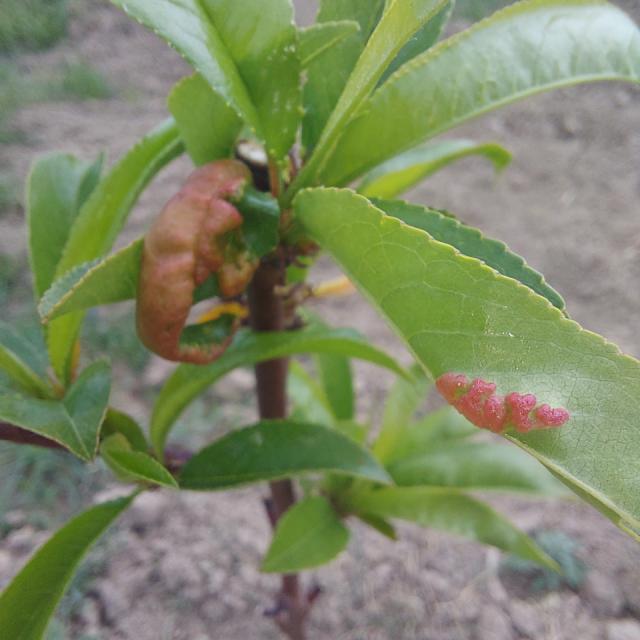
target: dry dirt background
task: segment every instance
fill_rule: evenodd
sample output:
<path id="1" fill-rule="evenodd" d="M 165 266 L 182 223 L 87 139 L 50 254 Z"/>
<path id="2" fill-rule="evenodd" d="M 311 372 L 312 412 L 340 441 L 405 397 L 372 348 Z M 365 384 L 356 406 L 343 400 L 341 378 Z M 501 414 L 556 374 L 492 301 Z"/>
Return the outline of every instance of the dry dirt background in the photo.
<path id="1" fill-rule="evenodd" d="M 409 197 L 456 213 L 464 220 L 505 241 L 543 273 L 566 298 L 569 311 L 578 322 L 618 343 L 625 352 L 640 357 L 640 98 L 640 89 L 617 85 L 602 85 L 557 92 L 504 110 L 458 130 L 456 135 L 503 142 L 515 155 L 514 163 L 498 180 L 481 160 L 466 160 L 436 176 Z M 576 539 L 590 572 L 580 591 L 563 590 L 537 596 L 514 588 L 498 574 L 498 552 L 433 532 L 400 526 L 401 541 L 394 544 L 356 525 L 349 549 L 333 564 L 312 574 L 326 590 L 311 619 L 311 638 L 390 640 L 640 640 L 640 548 L 590 508 L 577 503 L 501 498 L 492 502 L 524 529 L 557 529 Z M 279 637 L 262 614 L 276 588 L 277 579 L 259 574 L 257 568 L 270 534 L 259 503 L 262 491 L 254 489 L 218 495 L 152 493 L 141 496 L 112 538 L 110 563 L 92 588 L 77 617 L 73 637 L 116 640 L 248 640 Z M 71 39 L 46 54 L 28 56 L 25 64 L 47 68 L 72 53 L 81 55 L 106 75 L 119 90 L 117 99 L 73 104 L 34 105 L 16 115 L 20 127 L 29 132 L 30 145 L 7 145 L 0 149 L 2 167 L 23 176 L 34 156 L 61 148 L 89 159 L 104 148 L 112 160 L 167 114 L 163 96 L 188 69 L 170 48 L 103 2 L 94 2 L 73 21 Z M 401 353 L 400 345 L 360 298 L 353 297 L 324 304 L 323 313 L 336 325 L 354 324 L 376 343 Z M 127 233 L 139 233 L 190 168 L 184 159 L 163 172 L 137 206 Z M 18 528 L 0 543 L 0 586 L 46 535 Z M 215 398 L 229 402 L 233 416 L 252 420 L 254 408 L 245 402 L 252 385 L 249 373 L 241 370 L 219 385 Z M 362 408 L 367 411 L 379 409 L 379 393 L 391 380 L 365 366 L 358 368 L 358 387 L 364 394 Z M 1 223 L 0 251 L 25 252 L 24 220 L 16 217 Z M 125 392 L 116 379 L 117 403 L 142 414 L 143 403 Z M 153 361 L 144 378 L 155 383 L 166 372 L 162 364 Z M 637 0 L 625 3 L 640 22 Z M 325 262 L 319 276 L 333 271 Z"/>

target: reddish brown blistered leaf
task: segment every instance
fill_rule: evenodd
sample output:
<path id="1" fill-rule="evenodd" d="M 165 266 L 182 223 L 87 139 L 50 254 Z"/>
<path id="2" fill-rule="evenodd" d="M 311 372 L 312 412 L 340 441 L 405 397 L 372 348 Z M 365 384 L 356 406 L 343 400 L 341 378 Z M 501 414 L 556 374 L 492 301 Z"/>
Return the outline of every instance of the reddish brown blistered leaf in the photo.
<path id="1" fill-rule="evenodd" d="M 193 301 L 193 291 L 213 274 L 217 274 L 220 292 L 225 298 L 242 294 L 253 275 L 258 263 L 242 247 L 242 243 L 235 237 L 244 221 L 242 215 L 229 200 L 239 198 L 251 180 L 251 173 L 243 163 L 233 160 L 222 160 L 205 165 L 191 174 L 181 189 L 166 205 L 154 222 L 145 238 L 137 298 L 137 326 L 140 339 L 151 350 L 169 360 L 204 364 L 212 361 L 223 353 L 231 340 L 239 322 L 234 321 L 227 335 L 208 343 L 182 344 L 181 339 Z"/>
<path id="2" fill-rule="evenodd" d="M 436 387 L 444 398 L 472 423 L 479 427 L 499 433 L 511 428 L 524 433 L 534 430 L 562 426 L 570 419 L 570 413 L 564 408 L 553 409 L 547 404 L 543 404 L 536 408 L 537 400 L 533 394 L 510 393 L 505 397 L 495 394 L 496 384 L 475 378 L 471 383 L 464 374 L 445 373 L 436 380 Z"/>

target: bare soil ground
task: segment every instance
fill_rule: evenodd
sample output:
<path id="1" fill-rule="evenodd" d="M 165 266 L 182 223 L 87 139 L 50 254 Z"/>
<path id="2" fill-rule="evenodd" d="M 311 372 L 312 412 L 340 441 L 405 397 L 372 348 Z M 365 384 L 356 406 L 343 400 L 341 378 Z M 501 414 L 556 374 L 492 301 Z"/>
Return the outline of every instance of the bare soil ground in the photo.
<path id="1" fill-rule="evenodd" d="M 570 314 L 586 327 L 607 336 L 628 353 L 640 357 L 640 170 L 640 90 L 618 85 L 603 85 L 558 92 L 516 105 L 467 126 L 455 134 L 505 143 L 514 153 L 515 163 L 498 180 L 482 161 L 470 159 L 442 172 L 408 197 L 453 212 L 492 236 L 501 238 L 539 270 L 565 296 Z M 589 507 L 576 503 L 493 497 L 492 503 L 526 530 L 557 529 L 576 539 L 590 573 L 581 589 L 534 594 L 499 573 L 500 557 L 496 551 L 434 532 L 401 526 L 401 540 L 396 545 L 357 525 L 349 549 L 337 562 L 307 578 L 320 581 L 325 591 L 312 619 L 311 638 L 390 640 L 640 640 L 640 548 Z M 115 533 L 110 562 L 89 593 L 74 624 L 74 637 L 116 640 L 236 640 L 278 637 L 264 614 L 278 581 L 257 571 L 270 534 L 260 505 L 261 489 L 213 495 L 153 493 L 143 495 Z M 90 158 L 104 148 L 112 160 L 167 114 L 163 96 L 189 68 L 165 44 L 102 2 L 93 2 L 73 20 L 71 39 L 48 53 L 26 57 L 24 64 L 46 69 L 73 52 L 100 69 L 119 90 L 117 99 L 76 104 L 41 104 L 24 109 L 16 116 L 18 125 L 28 133 L 28 144 L 7 145 L 0 149 L 0 168 L 24 177 L 33 158 L 42 153 L 62 149 Z M 408 358 L 401 346 L 363 300 L 355 297 L 326 302 L 321 310 L 334 325 L 354 325 L 375 342 Z M 184 158 L 162 173 L 136 208 L 126 234 L 138 234 L 190 169 Z M 43 536 L 19 528 L 0 542 L 0 586 L 15 572 Z M 220 384 L 215 398 L 231 404 L 235 416 L 252 420 L 254 408 L 246 404 L 251 378 L 242 370 Z M 358 368 L 358 385 L 363 394 L 362 411 L 377 410 L 379 393 L 391 380 L 364 365 Z M 25 254 L 24 221 L 16 215 L 0 220 L 0 252 Z M 142 402 L 120 391 L 118 399 L 142 413 Z M 164 366 L 153 360 L 145 377 L 156 381 Z M 317 277 L 332 273 L 332 266 L 324 262 Z M 640 21 L 640 7 L 627 3 Z"/>

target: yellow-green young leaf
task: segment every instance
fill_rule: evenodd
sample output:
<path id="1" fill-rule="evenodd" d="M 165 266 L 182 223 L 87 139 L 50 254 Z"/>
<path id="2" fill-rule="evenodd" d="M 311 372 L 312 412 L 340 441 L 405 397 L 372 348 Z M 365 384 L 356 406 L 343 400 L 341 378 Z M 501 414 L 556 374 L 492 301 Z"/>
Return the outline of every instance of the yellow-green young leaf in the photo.
<path id="1" fill-rule="evenodd" d="M 568 492 L 539 462 L 516 447 L 501 444 L 478 442 L 462 442 L 454 440 L 451 444 L 445 444 L 425 453 L 414 450 L 409 457 L 398 460 L 387 467 L 396 484 L 403 486 L 414 486 L 427 485 L 443 487 L 456 487 L 471 490 L 527 493 L 548 496 L 566 496 Z"/>
<path id="2" fill-rule="evenodd" d="M 561 428 L 508 436 L 579 492 L 590 495 L 590 500 L 626 530 L 640 530 L 640 408 L 640 363 L 597 335 L 582 329 L 547 301 L 513 279 L 502 276 L 478 260 L 460 254 L 449 245 L 434 240 L 427 233 L 404 224 L 378 210 L 363 197 L 347 190 L 315 189 L 301 193 L 296 201 L 296 214 L 314 240 L 331 253 L 353 281 L 375 305 L 434 377 L 447 372 L 457 372 L 495 382 L 499 394 L 514 392 L 535 394 L 539 402 L 568 409 L 570 420 Z"/>
<path id="3" fill-rule="evenodd" d="M 375 482 L 389 484 L 388 474 L 375 460 L 368 451 L 337 431 L 316 425 L 286 420 L 278 421 L 264 421 L 252 426 L 240 429 L 221 438 L 192 457 L 184 467 L 179 479 L 181 488 L 196 490 L 217 490 L 262 481 L 289 477 L 312 472 L 329 472 L 364 478 Z"/>
<path id="4" fill-rule="evenodd" d="M 560 310 L 564 310 L 565 304 L 563 299 L 545 280 L 543 276 L 528 265 L 523 258 L 509 250 L 506 244 L 483 235 L 479 230 L 461 223 L 453 217 L 438 211 L 400 201 L 393 201 L 373 199 L 373 204 L 389 215 L 395 217 L 412 226 L 425 231 L 437 240 L 451 245 L 467 256 L 478 258 L 503 275 L 516 279 L 547 299 Z"/>
<path id="5" fill-rule="evenodd" d="M 115 4 L 142 24 L 152 30 L 166 40 L 181 54 L 237 114 L 250 126 L 259 132 L 259 122 L 255 107 L 251 100 L 248 91 L 229 50 L 212 20 L 203 0 L 111 0 Z"/>
<path id="6" fill-rule="evenodd" d="M 349 532 L 329 502 L 321 496 L 313 496 L 300 501 L 289 509 L 278 522 L 273 538 L 262 565 L 262 571 L 268 572 L 291 573 L 323 565 L 330 561 L 346 548 L 349 538 Z"/>
<path id="7" fill-rule="evenodd" d="M 16 393 L 3 393 L 0 397 L 0 419 L 53 440 L 64 446 L 83 460 L 91 460 L 97 451 L 99 431 L 106 413 L 110 389 L 111 375 L 110 366 L 105 361 L 98 361 L 85 369 L 71 386 L 62 400 L 42 400 Z"/>
<path id="8" fill-rule="evenodd" d="M 294 25 L 292 4 L 290 0 L 200 0 L 231 56 L 246 87 L 256 110 L 261 132 L 270 156 L 277 160 L 284 158 L 294 144 L 301 115 L 301 102 L 300 63 L 297 51 L 297 31 Z"/>
<path id="9" fill-rule="evenodd" d="M 188 153 L 196 165 L 202 165 L 217 159 L 231 156 L 242 125 L 242 120 L 220 95 L 213 90 L 199 73 L 180 80 L 173 88 L 168 97 L 169 109 L 174 117 Z"/>
<path id="10" fill-rule="evenodd" d="M 56 270 L 56 278 L 60 278 L 74 267 L 96 259 L 109 251 L 141 192 L 160 169 L 182 152 L 182 145 L 175 122 L 171 119 L 158 127 L 136 144 L 109 172 L 100 182 L 83 206 L 74 223 L 63 253 Z M 49 323 L 47 341 L 51 362 L 56 373 L 66 384 L 70 377 L 71 355 L 84 315 L 78 313 Z"/>
<path id="11" fill-rule="evenodd" d="M 353 70 L 336 105 L 325 126 L 309 161 L 294 180 L 290 193 L 313 183 L 335 146 L 348 122 L 355 116 L 378 82 L 386 69 L 410 38 L 424 25 L 437 16 L 441 9 L 448 4 L 447 0 L 393 0 L 386 7 L 379 22 L 368 41 Z"/>
<path id="12" fill-rule="evenodd" d="M 356 332 L 352 330 L 309 327 L 300 331 L 277 333 L 254 333 L 247 331 L 239 331 L 231 345 L 219 359 L 207 366 L 179 365 L 163 387 L 154 407 L 151 422 L 151 440 L 158 456 L 162 455 L 167 437 L 175 421 L 189 403 L 207 388 L 233 369 L 276 358 L 305 353 L 327 353 L 365 360 L 391 370 L 399 375 L 409 376 L 396 361 L 371 345 Z"/>
<path id="13" fill-rule="evenodd" d="M 474 499 L 455 489 L 435 487 L 389 487 L 359 491 L 346 498 L 346 506 L 356 512 L 386 518 L 406 520 L 422 526 L 447 531 L 486 544 L 490 545 L 559 571 L 556 563 L 526 535 L 486 504 Z"/>
<path id="14" fill-rule="evenodd" d="M 168 470 L 148 454 L 140 451 L 132 451 L 128 440 L 124 435 L 117 433 L 106 437 L 100 448 L 100 455 L 121 481 L 128 482 L 141 482 L 145 484 L 153 484 L 170 488 L 178 488 L 178 484 Z"/>
<path id="15" fill-rule="evenodd" d="M 108 502 L 91 508 L 69 522 L 54 534 L 34 555 L 8 586 L 0 596 L 0 628 L 3 638 L 14 640 L 40 640 L 44 636 L 48 623 L 83 557 L 93 544 L 125 509 L 129 506 L 133 498 L 129 497 Z"/>
<path id="16" fill-rule="evenodd" d="M 38 311 L 43 322 L 48 322 L 53 319 L 71 312 L 85 310 L 94 307 L 135 298 L 136 294 L 143 244 L 143 240 L 139 239 L 104 259 L 98 259 L 75 267 L 58 279 L 53 284 L 45 293 L 38 306 Z"/>
<path id="17" fill-rule="evenodd" d="M 343 185 L 391 157 L 465 121 L 516 100 L 552 88 L 599 80 L 622 80 L 636 82 L 640 80 L 640 33 L 631 20 L 620 10 L 599 0 L 530 0 L 515 4 L 432 48 L 406 65 L 383 85 L 362 108 L 360 116 L 349 123 L 331 158 L 317 179 L 324 185 Z"/>
<path id="18" fill-rule="evenodd" d="M 317 26 L 348 20 L 357 22 L 359 31 L 348 36 L 324 51 L 308 64 L 306 72 L 307 78 L 303 90 L 304 112 L 302 135 L 302 143 L 307 156 L 312 152 L 329 117 L 335 106 L 354 67 L 384 8 L 385 0 L 322 0 L 317 18 Z"/>
<path id="19" fill-rule="evenodd" d="M 299 42 L 298 46 L 301 66 L 304 69 L 308 68 L 311 63 L 325 52 L 349 36 L 357 33 L 360 28 L 358 23 L 353 20 L 342 20 L 315 24 L 309 27 L 301 29 L 298 34 Z"/>
<path id="20" fill-rule="evenodd" d="M 429 176 L 455 161 L 473 155 L 483 156 L 492 162 L 497 172 L 503 169 L 511 162 L 511 154 L 501 146 L 495 143 L 478 143 L 468 140 L 446 140 L 441 142 L 429 143 L 410 150 L 382 164 L 367 174 L 357 190 L 368 197 L 393 199 L 410 189 Z"/>
<path id="21" fill-rule="evenodd" d="M 83 203 L 97 185 L 102 165 L 102 155 L 93 163 L 87 163 L 67 154 L 53 154 L 35 160 L 29 175 L 26 188 L 30 259 L 34 280 L 34 292 L 38 300 L 52 282 L 71 228 Z"/>

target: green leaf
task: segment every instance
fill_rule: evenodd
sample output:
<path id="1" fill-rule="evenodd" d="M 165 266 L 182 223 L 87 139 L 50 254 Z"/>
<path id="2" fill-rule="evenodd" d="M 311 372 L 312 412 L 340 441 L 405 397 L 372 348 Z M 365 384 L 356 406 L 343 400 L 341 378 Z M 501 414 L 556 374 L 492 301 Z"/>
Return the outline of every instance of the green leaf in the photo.
<path id="1" fill-rule="evenodd" d="M 280 210 L 277 200 L 267 193 L 261 192 L 248 185 L 244 190 L 242 197 L 235 203 L 243 218 L 242 230 L 244 239 L 249 249 L 254 256 L 261 257 L 272 251 L 277 245 L 279 240 Z"/>
<path id="2" fill-rule="evenodd" d="M 381 78 L 385 70 L 409 39 L 424 25 L 437 15 L 442 8 L 447 4 L 447 0 L 395 0 L 388 4 L 357 62 L 347 82 L 335 108 L 331 114 L 309 161 L 297 176 L 290 190 L 290 194 L 303 187 L 312 184 L 334 149 L 345 126 L 353 118 Z"/>
<path id="3" fill-rule="evenodd" d="M 56 278 L 62 277 L 74 267 L 102 256 L 110 250 L 138 197 L 154 175 L 182 151 L 182 144 L 174 121 L 169 119 L 136 144 L 111 170 L 101 181 L 82 208 L 75 221 L 56 271 Z M 48 346 L 51 362 L 57 374 L 63 381 L 68 382 L 71 371 L 71 355 L 84 315 L 79 313 L 49 323 L 48 332 Z"/>
<path id="4" fill-rule="evenodd" d="M 491 545 L 524 558 L 549 567 L 558 571 L 558 565 L 526 535 L 487 505 L 468 496 L 455 489 L 428 487 L 390 487 L 372 490 L 361 490 L 347 498 L 348 507 L 358 513 L 371 514 L 380 517 L 406 520 L 422 526 L 443 530 L 480 542 Z"/>
<path id="5" fill-rule="evenodd" d="M 368 451 L 337 431 L 317 425 L 284 420 L 280 421 L 264 421 L 252 426 L 240 429 L 221 438 L 192 457 L 183 468 L 179 481 L 182 489 L 203 490 L 223 489 L 261 481 L 279 479 L 312 472 L 329 472 L 364 478 L 380 483 L 388 484 L 389 478 L 386 472 L 375 460 Z"/>
<path id="6" fill-rule="evenodd" d="M 451 16 L 455 4 L 455 0 L 449 0 L 442 8 L 437 15 L 426 24 L 409 40 L 386 70 L 378 84 L 383 84 L 393 73 L 406 63 L 429 49 L 438 41 Z"/>
<path id="7" fill-rule="evenodd" d="M 220 95 L 213 90 L 199 73 L 184 78 L 174 86 L 168 97 L 168 106 L 176 121 L 181 137 L 190 156 L 196 165 L 202 165 L 217 159 L 231 156 L 238 136 L 242 127 L 242 121 L 236 112 L 230 107 Z"/>
<path id="8" fill-rule="evenodd" d="M 416 411 L 423 402 L 432 383 L 424 374 L 424 370 L 418 366 L 412 368 L 413 378 L 409 380 L 403 379 L 398 379 L 390 391 L 385 400 L 381 426 L 379 434 L 373 446 L 373 452 L 377 459 L 385 463 L 392 458 L 403 438 L 403 435 Z"/>
<path id="9" fill-rule="evenodd" d="M 0 344 L 0 370 L 4 371 L 10 378 L 29 394 L 42 397 L 50 397 L 52 393 L 52 389 L 49 383 L 41 378 L 14 352 L 2 344 Z"/>
<path id="10" fill-rule="evenodd" d="M 382 535 L 394 541 L 398 539 L 395 529 L 392 524 L 383 518 L 370 514 L 358 514 L 358 518 L 363 522 L 380 533 Z"/>
<path id="11" fill-rule="evenodd" d="M 637 82 L 640 78 L 640 34 L 631 20 L 620 10 L 599 0 L 531 0 L 515 4 L 437 45 L 405 66 L 385 83 L 362 108 L 360 116 L 349 123 L 330 160 L 317 178 L 324 185 L 343 185 L 389 158 L 463 122 L 521 98 L 549 89 L 599 80 L 624 80 Z"/>
<path id="12" fill-rule="evenodd" d="M 357 22 L 366 42 L 375 28 L 379 21 L 385 6 L 386 0 L 320 0 L 320 6 L 317 18 L 317 23 L 325 23 L 329 21 L 346 20 L 352 20 Z"/>
<path id="13" fill-rule="evenodd" d="M 177 489 L 179 485 L 167 469 L 149 455 L 143 452 L 130 450 L 128 440 L 119 433 L 108 437 L 104 440 L 100 449 L 100 454 L 108 464 L 121 479 L 146 483 Z"/>
<path id="14" fill-rule="evenodd" d="M 436 486 L 466 488 L 467 490 L 521 492 L 547 496 L 563 496 L 567 493 L 563 486 L 535 459 L 515 447 L 492 443 L 476 442 L 455 442 L 425 453 L 414 452 L 410 457 L 399 460 L 387 467 L 397 485 L 407 486 L 430 485 Z"/>
<path id="15" fill-rule="evenodd" d="M 267 5 L 264 0 L 201 0 L 204 6 L 232 57 L 256 109 L 262 135 L 269 155 L 277 160 L 284 159 L 295 142 L 301 111 L 300 63 L 297 51 L 297 30 L 294 25 L 292 4 L 290 0 L 269 0 Z"/>
<path id="16" fill-rule="evenodd" d="M 103 424 L 101 433 L 105 437 L 115 434 L 121 434 L 128 441 L 130 448 L 136 451 L 146 452 L 149 448 L 146 437 L 142 429 L 136 421 L 128 415 L 112 408 L 109 408 Z"/>
<path id="17" fill-rule="evenodd" d="M 341 356 L 326 354 L 319 354 L 314 358 L 325 394 L 336 420 L 350 421 L 354 418 L 355 408 L 355 401 L 351 365 L 349 359 Z"/>
<path id="18" fill-rule="evenodd" d="M 57 153 L 37 159 L 33 165 L 27 181 L 27 212 L 29 232 L 30 261 L 34 278 L 34 292 L 38 300 L 52 282 L 71 228 L 83 203 L 95 186 L 101 169 L 102 161 L 101 156 L 94 164 L 84 162 L 70 155 Z"/>
<path id="19" fill-rule="evenodd" d="M 287 395 L 291 405 L 289 416 L 293 420 L 321 425 L 327 427 L 334 427 L 336 421 L 323 388 L 304 368 L 298 361 L 291 361 L 289 367 L 287 382 Z"/>
<path id="20" fill-rule="evenodd" d="M 449 445 L 453 441 L 459 441 L 477 434 L 479 430 L 449 405 L 430 413 L 416 423 L 405 423 L 397 428 L 393 449 L 385 452 L 384 457 L 376 456 L 388 465 L 416 454 L 416 452 L 425 452 L 441 446 Z"/>
<path id="21" fill-rule="evenodd" d="M 210 365 L 200 366 L 183 364 L 177 367 L 162 389 L 153 410 L 151 422 L 151 439 L 156 453 L 161 456 L 169 432 L 175 421 L 186 406 L 208 387 L 233 369 L 281 357 L 304 353 L 331 353 L 365 360 L 389 369 L 400 375 L 407 375 L 397 362 L 371 345 L 353 330 L 309 328 L 297 331 L 278 333 L 254 333 L 247 331 L 239 331 L 232 344 L 222 356 Z"/>
<path id="22" fill-rule="evenodd" d="M 324 53 L 349 36 L 357 33 L 360 28 L 358 22 L 351 20 L 344 20 L 321 23 L 299 30 L 299 52 L 301 67 L 305 70 L 316 59 Z"/>
<path id="23" fill-rule="evenodd" d="M 478 143 L 468 140 L 445 140 L 440 142 L 429 143 L 410 150 L 378 166 L 368 174 L 358 188 L 359 192 L 368 197 L 392 199 L 413 187 L 424 179 L 457 160 L 473 155 L 482 155 L 493 163 L 497 172 L 503 169 L 511 162 L 511 154 L 501 146 L 495 143 Z"/>
<path id="24" fill-rule="evenodd" d="M 209 84 L 212 89 L 248 124 L 258 132 L 260 131 L 258 115 L 249 95 L 248 91 L 229 50 L 208 12 L 208 8 L 202 0 L 111 0 L 115 4 L 142 24 L 151 29 L 172 45 L 200 74 Z M 239 34 L 238 39 L 244 41 Z"/>
<path id="25" fill-rule="evenodd" d="M 41 319 L 45 322 L 74 311 L 83 311 L 94 307 L 135 298 L 136 296 L 141 257 L 143 248 L 143 239 L 138 239 L 127 246 L 104 259 L 98 259 L 75 267 L 54 282 L 41 299 L 38 309 Z"/>
<path id="26" fill-rule="evenodd" d="M 324 51 L 307 65 L 307 79 L 303 91 L 304 111 L 302 138 L 302 143 L 307 155 L 313 150 L 328 119 L 334 109 L 352 71 L 370 35 L 378 21 L 385 4 L 385 0 L 322 0 L 317 19 L 318 26 L 346 20 L 355 21 L 359 26 L 359 32 L 353 33 Z"/>
<path id="27" fill-rule="evenodd" d="M 291 573 L 320 566 L 329 562 L 347 547 L 349 536 L 349 532 L 329 502 L 321 496 L 313 496 L 300 501 L 289 509 L 278 522 L 273 539 L 263 562 L 262 571 L 269 572 Z"/>
<path id="28" fill-rule="evenodd" d="M 69 522 L 53 535 L 35 554 L 13 580 L 0 596 L 0 627 L 5 638 L 13 640 L 40 640 L 44 636 L 48 623 L 65 591 L 77 567 L 88 550 L 121 513 L 131 504 L 132 496 L 104 503 L 89 509 Z"/>
<path id="29" fill-rule="evenodd" d="M 594 504 L 626 530 L 640 531 L 640 408 L 635 399 L 640 397 L 640 363 L 594 333 L 585 331 L 548 302 L 511 278 L 506 278 L 475 259 L 459 254 L 450 246 L 433 240 L 428 234 L 386 216 L 364 198 L 348 191 L 317 189 L 300 194 L 296 202 L 296 212 L 313 239 L 330 252 L 355 283 L 408 344 L 418 359 L 436 377 L 446 372 L 459 372 L 495 382 L 499 393 L 518 392 L 535 394 L 540 401 L 568 409 L 571 418 L 562 428 L 507 436 L 535 457 L 578 492 L 587 493 Z"/>
<path id="30" fill-rule="evenodd" d="M 16 393 L 0 394 L 0 419 L 58 442 L 83 460 L 91 460 L 97 451 L 99 431 L 107 410 L 111 382 L 109 365 L 104 361 L 98 361 L 85 369 L 69 389 L 63 400 L 42 400 Z"/>
<path id="31" fill-rule="evenodd" d="M 465 255 L 477 258 L 500 273 L 517 280 L 548 300 L 561 311 L 565 308 L 565 301 L 553 288 L 549 286 L 542 275 L 533 269 L 518 255 L 512 252 L 503 242 L 486 237 L 477 229 L 467 226 L 450 216 L 434 210 L 400 201 L 385 201 L 374 199 L 372 203 L 388 215 L 399 219 L 411 226 L 427 232 L 434 239 L 451 245 Z"/>

